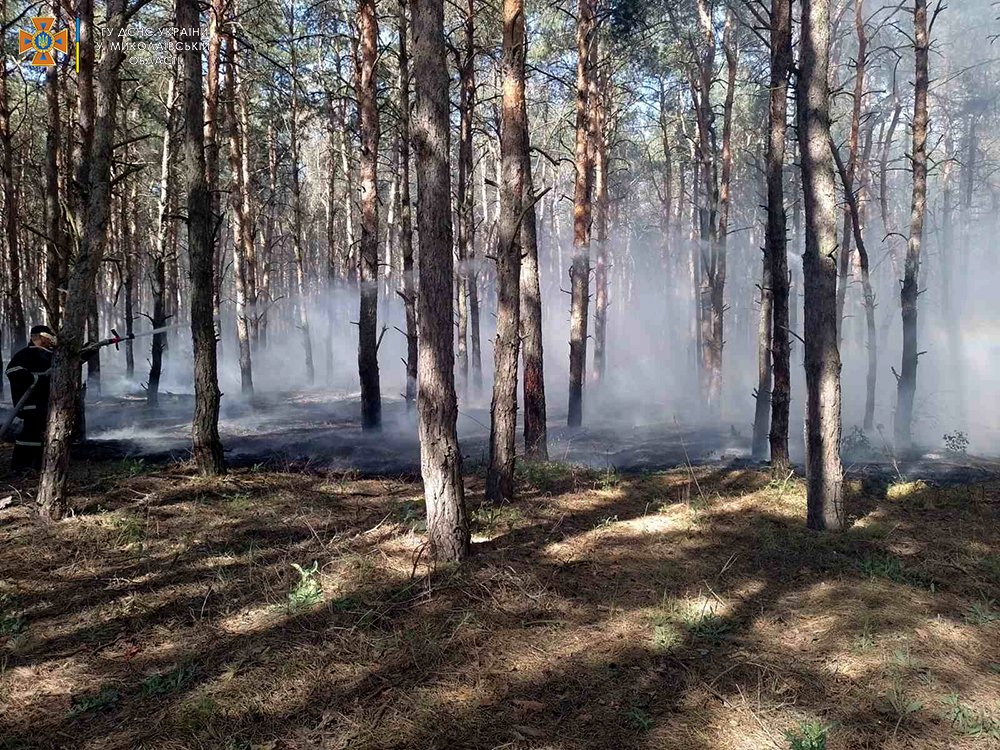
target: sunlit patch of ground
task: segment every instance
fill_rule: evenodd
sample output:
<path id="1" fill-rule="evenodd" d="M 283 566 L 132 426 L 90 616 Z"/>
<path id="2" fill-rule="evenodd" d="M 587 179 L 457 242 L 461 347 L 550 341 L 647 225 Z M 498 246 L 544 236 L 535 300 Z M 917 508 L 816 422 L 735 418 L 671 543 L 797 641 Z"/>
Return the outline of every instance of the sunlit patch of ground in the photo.
<path id="1" fill-rule="evenodd" d="M 75 516 L 54 526 L 37 523 L 23 505 L 0 512 L 0 747 L 169 748 L 515 748 L 538 750 L 625 748 L 700 750 L 728 748 L 827 748 L 983 748 L 1000 746 L 1000 484 L 942 489 L 919 483 L 891 487 L 886 498 L 851 491 L 856 519 L 848 533 L 820 535 L 804 529 L 804 488 L 796 478 L 774 481 L 762 473 L 708 467 L 634 476 L 556 464 L 521 466 L 519 503 L 499 508 L 482 507 L 482 481 L 468 478 L 477 554 L 462 567 L 430 568 L 426 555 L 420 488 L 410 480 L 242 470 L 220 481 L 195 478 L 183 467 L 153 467 L 124 461 L 90 465 L 74 476 Z M 30 504 L 29 485 L 13 483 L 10 494 Z"/>

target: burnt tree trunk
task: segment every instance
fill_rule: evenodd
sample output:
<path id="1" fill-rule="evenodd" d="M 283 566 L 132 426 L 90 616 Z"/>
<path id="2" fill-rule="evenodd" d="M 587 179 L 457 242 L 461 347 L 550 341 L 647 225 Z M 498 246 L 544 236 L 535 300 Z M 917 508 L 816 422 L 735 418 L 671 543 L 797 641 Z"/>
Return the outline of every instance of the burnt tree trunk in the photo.
<path id="1" fill-rule="evenodd" d="M 220 213 L 221 202 L 218 188 L 220 151 L 219 124 L 219 88 L 221 71 L 223 26 L 227 0 L 208 0 L 209 19 L 205 77 L 204 110 L 205 171 L 213 230 Z M 213 231 L 211 237 L 213 257 L 213 317 L 221 322 L 221 291 L 224 263 L 216 231 Z"/>
<path id="2" fill-rule="evenodd" d="M 769 443 L 771 466 L 775 474 L 785 474 L 789 465 L 788 440 L 790 394 L 789 290 L 789 274 L 787 260 L 787 217 L 785 212 L 783 171 L 785 150 L 788 77 L 792 64 L 791 29 L 792 25 L 791 0 L 771 0 L 770 48 L 771 56 L 767 165 L 767 217 L 765 235 L 761 320 L 764 328 L 759 345 L 766 348 L 765 361 L 760 368 L 754 431 L 754 453 L 762 458 L 765 450 L 762 444 L 764 435 Z M 770 415 L 763 409 L 769 403 Z M 768 297 L 766 310 L 764 300 L 765 293 Z"/>
<path id="3" fill-rule="evenodd" d="M 522 343 L 525 457 L 530 460 L 548 461 L 542 325 L 542 313 L 535 204 L 532 187 L 530 151 L 530 144 L 526 142 L 522 157 L 524 161 L 524 184 L 526 203 L 521 229 L 522 260 L 520 274 L 520 326 Z"/>
<path id="4" fill-rule="evenodd" d="M 99 285 L 95 277 L 95 288 L 88 301 L 87 322 L 87 340 L 96 341 L 100 339 L 98 296 L 99 292 Z M 101 381 L 100 350 L 87 359 L 87 390 L 93 396 L 101 396 Z M 109 207 L 109 221 L 111 211 Z"/>
<path id="5" fill-rule="evenodd" d="M 805 249 L 803 257 L 805 312 L 806 433 L 807 525 L 814 529 L 843 529 L 846 523 L 843 505 L 843 471 L 839 453 L 841 433 L 841 365 L 837 339 L 836 295 L 837 275 L 836 200 L 829 127 L 829 0 L 803 0 L 800 75 L 797 91 L 800 154 L 805 210 Z"/>
<path id="6" fill-rule="evenodd" d="M 492 503 L 511 502 L 514 498 L 514 476 L 516 433 L 521 257 L 521 226 L 525 205 L 525 154 L 528 149 L 528 124 L 525 100 L 525 64 L 526 44 L 523 0 L 504 0 L 502 11 L 503 33 L 502 47 L 501 155 L 502 179 L 500 186 L 501 207 L 498 230 L 497 265 L 497 329 L 494 347 L 494 381 L 491 411 L 490 458 L 487 476 L 486 501 Z"/>
<path id="7" fill-rule="evenodd" d="M 567 424 L 571 427 L 578 427 L 582 424 L 583 410 L 583 393 L 586 363 L 592 211 L 593 171 L 592 145 L 591 80 L 596 55 L 594 39 L 595 23 L 593 0 L 579 0 L 578 10 L 575 121 L 575 158 L 576 172 L 574 186 L 574 253 L 570 269 L 571 291 L 569 391 Z"/>
<path id="8" fill-rule="evenodd" d="M 190 312 L 194 354 L 195 409 L 192 428 L 194 462 L 201 475 L 216 475 L 225 473 L 222 447 L 218 431 L 219 410 L 221 395 L 218 384 L 216 337 L 214 318 L 213 272 L 215 267 L 213 252 L 214 220 L 206 175 L 204 106 L 202 80 L 202 58 L 200 44 L 190 44 L 181 52 L 185 74 L 183 121 L 184 125 L 184 163 L 187 198 L 187 229 L 190 275 Z M 199 39 L 200 12 L 197 0 L 177 0 L 176 15 L 180 33 L 192 41 Z"/>
<path id="9" fill-rule="evenodd" d="M 87 178 L 83 194 L 78 196 L 76 205 L 82 207 L 85 220 L 75 263 L 70 277 L 65 309 L 59 333 L 60 345 L 55 353 L 51 375 L 51 393 L 42 469 L 37 498 L 39 513 L 52 520 L 60 519 L 66 510 L 66 487 L 70 444 L 77 420 L 78 402 L 81 386 L 81 350 L 89 300 L 93 297 L 97 273 L 106 245 L 111 205 L 111 174 L 114 149 L 119 70 L 124 54 L 108 45 L 97 72 L 97 88 L 94 103 L 95 118 Z M 109 0 L 107 23 L 108 39 L 115 39 L 124 22 L 124 0 Z"/>
<path id="10" fill-rule="evenodd" d="M 456 426 L 458 410 L 454 379 L 454 310 L 451 304 L 454 275 L 450 202 L 449 125 L 449 88 L 445 45 L 443 0 L 413 0 L 414 75 L 417 89 L 417 103 L 413 125 L 418 189 L 417 222 L 420 242 L 419 349 L 418 388 L 419 432 L 429 545 L 435 560 L 457 561 L 469 556 L 470 535 Z"/>
<path id="11" fill-rule="evenodd" d="M 863 305 L 865 312 L 867 353 L 866 400 L 863 427 L 867 432 L 873 428 L 875 396 L 877 381 L 877 335 L 875 319 L 875 297 L 870 277 L 870 266 L 863 233 L 863 225 L 858 205 L 858 199 L 852 189 L 853 183 L 848 167 L 845 167 L 835 143 L 831 140 L 831 150 L 844 188 L 846 204 L 850 213 L 850 224 L 859 255 L 863 295 Z"/>
<path id="12" fill-rule="evenodd" d="M 911 158 L 913 178 L 910 225 L 900 297 L 903 332 L 903 348 L 901 366 L 897 379 L 897 404 L 894 426 L 895 446 L 897 453 L 908 452 L 912 446 L 912 430 L 913 408 L 917 382 L 918 349 L 917 330 L 917 305 L 921 247 L 923 236 L 927 187 L 927 150 L 926 146 L 928 119 L 927 101 L 929 76 L 929 48 L 926 0 L 914 0 L 915 54 L 915 96 L 912 129 L 912 143 Z"/>
<path id="13" fill-rule="evenodd" d="M 138 241 L 137 226 L 138 198 L 138 180 L 133 180 L 127 195 L 123 191 L 120 208 L 121 212 L 121 223 L 123 231 L 122 250 L 124 261 L 124 295 L 125 318 L 124 322 L 125 334 L 126 377 L 131 380 L 135 374 L 135 349 L 132 337 L 134 330 L 136 291 L 136 277 Z"/>
<path id="14" fill-rule="evenodd" d="M 735 20 L 731 11 L 727 11 L 723 41 L 723 48 L 727 63 L 727 87 L 723 110 L 723 133 L 721 159 L 722 163 L 719 190 L 718 204 L 719 208 L 716 240 L 712 247 L 710 266 L 710 343 L 708 347 L 710 369 L 708 384 L 709 404 L 714 415 L 721 416 L 723 376 L 723 354 L 725 342 L 725 287 L 727 275 L 727 251 L 733 159 L 732 152 L 732 137 L 737 65 L 738 61 Z"/>
<path id="15" fill-rule="evenodd" d="M 178 94 L 176 60 L 168 82 L 165 105 L 165 123 L 162 141 L 155 246 L 150 262 L 150 277 L 153 308 L 151 322 L 154 329 L 165 326 L 169 315 L 166 296 L 167 288 L 167 257 L 172 252 L 170 238 L 173 221 L 170 215 L 175 187 L 174 180 L 175 154 L 174 134 Z M 147 385 L 147 404 L 151 407 L 158 406 L 159 384 L 162 372 L 163 353 L 167 345 L 167 332 L 154 334 L 152 338 L 149 375 Z"/>
<path id="16" fill-rule="evenodd" d="M 378 33 L 375 0 L 359 0 L 357 14 L 359 41 L 358 59 L 355 66 L 361 143 L 359 169 L 361 194 L 360 284 L 359 340 L 358 361 L 361 388 L 362 422 L 363 429 L 378 429 L 381 425 L 381 402 L 378 361 L 377 305 L 378 301 L 378 217 L 377 164 L 379 128 L 376 94 L 375 65 L 378 51 L 377 42 Z"/>

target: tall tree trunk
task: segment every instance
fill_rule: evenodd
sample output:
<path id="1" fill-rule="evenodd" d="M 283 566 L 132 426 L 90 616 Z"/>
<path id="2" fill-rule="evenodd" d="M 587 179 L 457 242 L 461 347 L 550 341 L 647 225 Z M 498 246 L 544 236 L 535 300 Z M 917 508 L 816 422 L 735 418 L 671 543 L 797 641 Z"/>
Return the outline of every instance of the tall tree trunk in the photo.
<path id="1" fill-rule="evenodd" d="M 404 395 L 408 411 L 415 406 L 417 394 L 418 354 L 418 339 L 416 309 L 416 293 L 414 273 L 410 186 L 410 79 L 407 39 L 407 25 L 406 9 L 408 0 L 399 0 L 398 17 L 400 118 L 399 123 L 400 175 L 400 196 L 399 241 L 403 267 L 402 269 L 400 294 L 403 300 L 406 325 L 407 352 L 406 361 L 406 385 Z"/>
<path id="2" fill-rule="evenodd" d="M 185 75 L 183 119 L 184 123 L 184 162 L 187 197 L 187 228 L 190 275 L 190 312 L 194 354 L 195 409 L 192 428 L 193 436 L 193 458 L 199 472 L 204 475 L 217 475 L 225 472 L 222 447 L 218 431 L 218 423 L 221 394 L 218 385 L 216 335 L 213 317 L 214 223 L 206 174 L 204 109 L 202 79 L 202 60 L 199 45 L 192 44 L 181 53 Z M 177 0 L 176 15 L 178 28 L 190 39 L 197 39 L 200 26 L 200 10 L 196 0 Z"/>
<path id="3" fill-rule="evenodd" d="M 155 248 L 150 261 L 150 275 L 153 311 L 151 322 L 154 329 L 164 327 L 169 317 L 167 290 L 167 257 L 172 251 L 170 238 L 173 221 L 170 215 L 175 187 L 174 174 L 176 148 L 174 142 L 178 93 L 177 78 L 178 72 L 176 59 L 168 81 L 165 104 L 165 122 L 162 139 L 158 202 L 157 206 Z M 167 333 L 155 333 L 152 338 L 149 375 L 147 385 L 147 404 L 151 407 L 158 406 L 159 384 L 162 372 L 163 353 L 167 345 Z"/>
<path id="4" fill-rule="evenodd" d="M 771 312 L 770 349 L 773 381 L 769 400 L 771 405 L 769 440 L 772 472 L 784 474 L 789 466 L 788 436 L 791 389 L 789 333 L 792 327 L 790 312 L 790 282 L 787 258 L 787 218 L 784 206 L 783 168 L 785 155 L 786 119 L 788 79 L 792 66 L 792 0 L 771 0 L 771 59 L 769 133 L 767 164 L 768 213 L 765 240 L 765 261 L 769 266 L 768 282 L 771 288 Z"/>
<path id="5" fill-rule="evenodd" d="M 209 23 L 205 77 L 204 128 L 206 175 L 207 189 L 209 193 L 211 222 L 214 230 L 221 210 L 221 196 L 218 189 L 220 149 L 219 122 L 220 118 L 219 95 L 222 55 L 223 28 L 227 11 L 227 0 L 209 0 Z M 213 231 L 210 238 L 213 251 L 213 317 L 221 322 L 221 292 L 224 264 L 217 232 Z"/>
<path id="6" fill-rule="evenodd" d="M 661 141 L 664 156 L 663 177 L 664 185 L 661 195 L 661 213 L 660 222 L 662 238 L 662 259 L 664 275 L 664 289 L 669 290 L 672 277 L 671 268 L 671 239 L 674 196 L 673 189 L 673 166 L 671 140 L 668 119 L 668 98 L 664 81 L 660 79 L 659 84 L 659 122 Z M 663 312 L 664 316 L 664 340 L 669 340 L 672 323 L 671 295 L 667 292 L 664 296 Z M 683 185 L 683 169 L 681 169 L 681 182 Z"/>
<path id="7" fill-rule="evenodd" d="M 95 279 L 95 288 L 88 302 L 87 323 L 87 338 L 91 341 L 96 341 L 100 339 L 99 310 L 98 298 L 100 291 L 99 279 Z M 98 351 L 87 359 L 87 390 L 93 396 L 101 396 L 101 379 L 100 352 Z M 109 222 L 111 212 L 109 207 Z"/>
<path id="8" fill-rule="evenodd" d="M 292 237 L 296 279 L 296 307 L 298 319 L 298 326 L 302 339 L 305 371 L 307 385 L 313 385 L 315 378 L 315 369 L 310 327 L 308 306 L 307 261 L 303 231 L 303 216 L 301 174 L 302 166 L 301 161 L 299 102 L 298 64 L 296 48 L 292 43 L 291 50 L 291 82 L 289 122 L 290 157 L 292 161 Z M 289 25 L 289 37 L 295 39 L 296 7 L 294 2 L 290 6 Z M 377 280 L 373 279 L 373 291 L 377 296 Z"/>
<path id="9" fill-rule="evenodd" d="M 427 529 L 432 555 L 440 561 L 458 561 L 470 553 L 470 531 L 466 510 L 457 431 L 457 400 L 454 381 L 453 310 L 452 304 L 453 266 L 450 202 L 449 127 L 449 91 L 445 45 L 443 0 L 413 0 L 414 75 L 417 87 L 417 104 L 414 123 L 418 193 L 417 221 L 420 243 L 419 350 L 418 397 L 421 468 L 427 512 Z"/>
<path id="10" fill-rule="evenodd" d="M 66 489 L 70 443 L 77 419 L 78 401 L 81 385 L 81 350 L 89 300 L 93 297 L 97 273 L 106 245 L 111 203 L 111 172 L 114 149 L 119 70 L 123 53 L 108 44 L 98 69 L 93 138 L 85 193 L 76 202 L 83 207 L 85 220 L 75 264 L 69 279 L 69 288 L 61 327 L 59 333 L 60 345 L 55 354 L 52 369 L 49 414 L 37 502 L 40 514 L 53 520 L 61 518 L 67 507 Z M 115 39 L 124 23 L 124 0 L 109 0 L 107 22 L 108 39 Z"/>
<path id="11" fill-rule="evenodd" d="M 123 232 L 122 245 L 122 252 L 124 260 L 124 298 L 125 316 L 124 325 L 125 335 L 126 377 L 130 380 L 134 378 L 135 373 L 134 342 L 131 338 L 134 332 L 136 289 L 136 276 L 138 240 L 137 227 L 138 197 L 138 180 L 132 180 L 127 196 L 124 190 L 120 201 L 121 223 Z"/>
<path id="12" fill-rule="evenodd" d="M 526 44 L 523 0 L 504 0 L 502 12 L 503 32 L 501 70 L 502 77 L 501 144 L 502 179 L 500 185 L 501 207 L 498 230 L 497 265 L 497 329 L 494 348 L 494 383 L 491 410 L 490 459 L 487 476 L 486 501 L 494 504 L 513 501 L 514 497 L 514 476 L 516 432 L 521 256 L 521 225 L 525 206 L 525 155 L 528 150 L 528 124 L 525 100 L 525 64 Z"/>
<path id="13" fill-rule="evenodd" d="M 332 384 L 334 374 L 335 360 L 334 333 L 337 328 L 337 295 L 342 267 L 337 231 L 338 213 L 336 209 L 337 193 L 337 166 L 339 158 L 337 144 L 339 130 L 337 122 L 335 97 L 332 89 L 327 91 L 327 135 L 328 161 L 326 190 L 327 198 L 326 212 L 327 272 L 327 300 L 326 304 L 327 322 L 327 383 Z"/>
<path id="14" fill-rule="evenodd" d="M 927 187 L 927 150 L 926 146 L 928 119 L 929 48 L 926 0 L 914 0 L 915 52 L 915 96 L 912 129 L 912 147 L 911 156 L 913 179 L 909 236 L 900 296 L 903 331 L 903 348 L 901 366 L 897 379 L 897 406 L 894 425 L 895 446 L 897 453 L 909 452 L 912 446 L 912 430 L 913 408 L 917 382 L 918 348 L 917 325 L 917 308 L 921 245 L 923 237 Z"/>
<path id="15" fill-rule="evenodd" d="M 526 206 L 521 227 L 522 260 L 520 274 L 520 322 L 522 339 L 524 419 L 525 455 L 527 459 L 544 461 L 548 460 L 542 324 L 542 309 L 539 273 L 538 244 L 535 205 L 536 198 L 533 194 L 529 143 L 525 143 L 525 150 L 523 154 Z"/>
<path id="16" fill-rule="evenodd" d="M 459 377 L 458 389 L 461 396 L 465 396 L 468 387 L 469 369 L 468 336 L 470 290 L 472 275 L 470 265 L 474 250 L 474 187 L 472 182 L 473 172 L 473 118 L 475 103 L 475 20 L 473 0 L 466 0 L 463 28 L 464 44 L 459 61 L 459 114 L 460 118 L 458 160 L 458 180 L 456 197 L 458 226 L 458 339 L 457 354 Z"/>
<path id="17" fill-rule="evenodd" d="M 727 86 L 723 112 L 722 164 L 719 191 L 719 213 L 716 240 L 712 247 L 710 285 L 710 343 L 708 347 L 710 365 L 708 387 L 709 404 L 715 416 L 721 415 L 723 375 L 723 353 L 725 342 L 724 328 L 725 304 L 725 287 L 727 275 L 727 250 L 733 158 L 732 153 L 732 136 L 737 66 L 738 62 L 735 19 L 731 10 L 727 11 L 723 41 L 723 48 L 727 63 Z"/>
<path id="18" fill-rule="evenodd" d="M 54 331 L 59 329 L 62 301 L 60 289 L 65 289 L 66 278 L 69 258 L 63 228 L 59 186 L 59 159 L 62 125 L 59 97 L 59 66 L 53 66 L 46 72 L 46 98 L 48 115 L 46 138 L 45 186 L 46 267 L 45 300 L 48 324 Z"/>
<path id="19" fill-rule="evenodd" d="M 22 261 L 19 244 L 20 238 L 18 195 L 13 157 L 14 148 L 10 105 L 8 99 L 8 80 L 7 57 L 4 41 L 0 39 L 0 147 L 3 151 L 0 161 L 0 180 L 2 184 L 4 215 L 3 221 L 8 269 L 6 296 L 8 305 L 12 352 L 24 347 L 27 342 L 27 334 L 21 286 Z M 0 19 L 7 19 L 6 1 L 0 0 Z M 4 29 L 4 39 L 8 35 Z"/>
<path id="20" fill-rule="evenodd" d="M 859 153 L 859 138 L 864 91 L 867 51 L 867 37 L 864 26 L 864 0 L 854 0 L 857 42 L 856 67 L 849 141 L 849 151 L 846 172 L 850 187 L 846 189 L 853 193 Z M 850 207 L 845 203 L 843 223 L 843 238 L 838 256 L 839 274 L 837 298 L 838 345 L 843 341 L 843 323 L 849 273 L 850 273 L 853 233 Z"/>
<path id="21" fill-rule="evenodd" d="M 267 135 L 268 173 L 268 200 L 266 213 L 260 291 L 259 297 L 264 303 L 261 311 L 256 315 L 258 340 L 257 345 L 262 350 L 267 350 L 268 312 L 272 301 L 271 282 L 272 260 L 277 210 L 278 184 L 277 134 L 273 121 L 268 124 Z"/>
<path id="22" fill-rule="evenodd" d="M 714 3 L 709 0 L 697 0 L 698 25 L 703 39 L 696 75 L 692 76 L 691 86 L 695 109 L 697 129 L 696 153 L 700 169 L 702 200 L 698 205 L 700 245 L 700 257 L 698 272 L 700 280 L 697 301 L 699 328 L 700 379 L 702 395 L 707 414 L 718 419 L 720 406 L 721 372 L 716 370 L 715 362 L 721 359 L 721 341 L 716 340 L 713 316 L 714 302 L 716 297 L 719 233 L 718 221 L 720 198 L 714 109 L 711 100 L 711 91 L 715 76 L 716 43 L 714 25 Z"/>
<path id="23" fill-rule="evenodd" d="M 231 202 L 236 306 L 236 322 L 241 380 L 241 391 L 245 397 L 253 394 L 253 386 L 250 331 L 248 316 L 248 263 L 252 260 L 253 244 L 251 221 L 249 213 L 249 185 L 245 183 L 244 162 L 244 135 L 240 131 L 240 122 L 237 118 L 236 104 L 243 94 L 236 66 L 236 38 L 231 32 L 226 38 L 226 111 L 229 129 L 229 160 L 231 176 L 230 198 Z"/>
<path id="24" fill-rule="evenodd" d="M 375 0 L 358 0 L 357 19 L 359 38 L 359 52 L 355 67 L 361 143 L 359 171 L 361 186 L 360 296 L 358 366 L 361 387 L 362 425 L 364 429 L 378 429 L 381 425 L 381 402 L 378 361 L 377 307 L 378 303 L 378 218 L 377 163 L 379 136 L 375 70 L 378 33 Z"/>
<path id="25" fill-rule="evenodd" d="M 800 78 L 797 90 L 801 163 L 805 210 L 805 251 L 803 257 L 805 304 L 805 365 L 807 396 L 806 415 L 807 523 L 813 529 L 843 529 L 846 524 L 843 502 L 843 471 L 839 453 L 841 433 L 841 365 L 837 339 L 836 300 L 837 271 L 836 260 L 836 200 L 829 130 L 829 0 L 803 0 L 800 67 Z"/>
<path id="26" fill-rule="evenodd" d="M 956 255 L 954 224 L 954 211 L 956 203 L 953 188 L 954 184 L 955 146 L 950 122 L 945 142 L 945 157 L 942 167 L 942 239 L 940 252 L 942 317 L 948 334 L 948 359 L 957 423 L 964 429 L 967 421 L 964 382 L 964 350 L 963 333 L 956 311 L 953 283 L 953 267 Z"/>
<path id="27" fill-rule="evenodd" d="M 785 213 L 785 186 L 784 182 L 786 117 L 788 89 L 788 75 L 792 65 L 792 0 L 771 0 L 771 73 L 768 118 L 767 165 L 767 225 L 764 232 L 764 265 L 761 280 L 761 301 L 758 355 L 757 409 L 754 418 L 753 456 L 759 460 L 763 459 L 769 446 L 772 472 L 783 475 L 788 469 L 788 414 L 791 397 L 791 367 L 789 361 L 789 346 L 787 217 Z"/>
<path id="28" fill-rule="evenodd" d="M 571 293 L 568 426 L 577 427 L 582 424 L 583 410 L 583 392 L 586 364 L 592 210 L 593 176 L 591 106 L 590 98 L 591 78 L 596 55 L 595 34 L 594 0 L 579 0 L 577 33 L 576 118 L 574 205 L 574 254 L 570 269 Z"/>
<path id="29" fill-rule="evenodd" d="M 852 190 L 853 182 L 848 167 L 845 167 L 835 143 L 831 140 L 831 149 L 844 188 L 846 204 L 850 213 L 850 223 L 859 255 L 863 294 L 863 306 L 865 310 L 868 357 L 866 383 L 866 402 L 863 427 L 866 431 L 873 429 L 874 407 L 877 379 L 877 336 L 875 318 L 875 297 L 870 277 L 870 265 L 863 234 L 863 225 L 858 205 L 858 198 Z"/>
<path id="30" fill-rule="evenodd" d="M 608 172 L 609 167 L 606 99 L 609 95 L 609 82 L 603 70 L 595 75 L 596 95 L 591 105 L 593 121 L 593 192 L 594 214 L 593 240 L 596 245 L 594 336 L 593 372 L 595 383 L 604 379 L 606 365 L 607 322 L 608 314 L 608 277 L 609 273 L 608 250 L 609 209 Z"/>

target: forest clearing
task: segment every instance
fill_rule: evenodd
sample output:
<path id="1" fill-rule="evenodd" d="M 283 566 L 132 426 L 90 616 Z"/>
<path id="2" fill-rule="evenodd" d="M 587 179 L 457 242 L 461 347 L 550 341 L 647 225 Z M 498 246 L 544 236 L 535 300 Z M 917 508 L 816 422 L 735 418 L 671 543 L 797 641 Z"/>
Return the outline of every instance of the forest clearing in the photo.
<path id="1" fill-rule="evenodd" d="M 1000 1 L 982 0 L 324 0 L 0 0 L 0 657 L 0 749 L 173 750 L 618 750 L 1000 750 L 1000 294 Z"/>

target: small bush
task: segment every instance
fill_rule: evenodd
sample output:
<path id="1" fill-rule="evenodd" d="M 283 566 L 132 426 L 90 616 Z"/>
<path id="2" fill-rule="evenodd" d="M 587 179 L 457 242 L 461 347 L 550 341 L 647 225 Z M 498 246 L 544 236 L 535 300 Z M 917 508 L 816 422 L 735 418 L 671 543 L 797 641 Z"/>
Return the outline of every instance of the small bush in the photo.
<path id="1" fill-rule="evenodd" d="M 551 461 L 519 461 L 516 465 L 516 473 L 519 480 L 535 488 L 540 492 L 546 494 L 569 491 L 575 489 L 579 478 L 592 476 L 592 472 L 587 468 L 567 463 Z"/>
<path id="2" fill-rule="evenodd" d="M 165 695 L 177 691 L 189 682 L 194 676 L 197 670 L 194 665 L 186 665 L 165 673 L 152 675 L 144 680 L 141 686 L 142 695 L 150 697 Z"/>
<path id="3" fill-rule="evenodd" d="M 318 569 L 318 562 L 314 561 L 308 569 L 293 563 L 292 568 L 298 572 L 300 579 L 293 589 L 288 594 L 288 607 L 290 612 L 298 612 L 311 607 L 320 602 L 322 598 L 322 587 L 316 576 Z"/>
<path id="4" fill-rule="evenodd" d="M 114 707 L 120 699 L 120 693 L 112 687 L 105 686 L 96 694 L 78 696 L 72 699 L 71 716 L 79 716 L 86 713 L 97 713 Z"/>
<path id="5" fill-rule="evenodd" d="M 638 731 L 645 732 L 653 728 L 654 723 L 649 713 L 641 707 L 635 706 L 631 706 L 625 716 L 626 722 L 630 727 Z"/>
<path id="6" fill-rule="evenodd" d="M 945 709 L 943 713 L 943 718 L 950 723 L 956 730 L 965 735 L 1000 740 L 1000 719 L 996 718 L 985 712 L 977 710 L 962 703 L 958 694 L 951 694 L 944 699 Z"/>
<path id="7" fill-rule="evenodd" d="M 826 750 L 829 728 L 817 722 L 800 722 L 797 729 L 789 732 L 786 736 L 790 744 L 790 750 Z"/>
<path id="8" fill-rule="evenodd" d="M 4 594 L 0 596 L 0 637 L 14 637 L 21 634 L 27 629 L 27 625 L 23 617 L 17 612 L 10 607 L 10 600 L 8 595 Z"/>
<path id="9" fill-rule="evenodd" d="M 119 470 L 119 474 L 126 477 L 135 477 L 144 474 L 147 469 L 145 460 L 141 458 L 124 458 L 120 463 Z"/>
<path id="10" fill-rule="evenodd" d="M 862 428 L 858 426 L 854 426 L 841 440 L 841 454 L 848 458 L 863 458 L 872 454 L 872 446 L 869 437 Z"/>
<path id="11" fill-rule="evenodd" d="M 974 625 L 986 625 L 1000 621 L 1000 612 L 995 607 L 995 599 L 990 601 L 978 602 L 972 604 L 966 612 L 964 618 L 967 623 Z"/>

